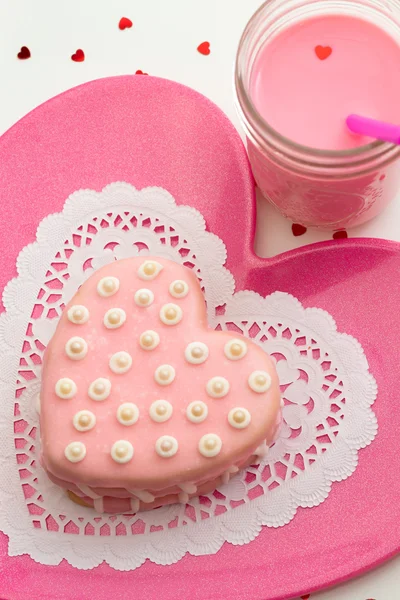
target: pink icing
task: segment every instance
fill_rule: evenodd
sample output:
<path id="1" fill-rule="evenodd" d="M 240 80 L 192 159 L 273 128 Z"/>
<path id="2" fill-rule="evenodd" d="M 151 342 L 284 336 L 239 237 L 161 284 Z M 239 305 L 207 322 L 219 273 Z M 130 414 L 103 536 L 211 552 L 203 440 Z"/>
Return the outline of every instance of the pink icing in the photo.
<path id="1" fill-rule="evenodd" d="M 199 483 L 218 477 L 233 464 L 240 464 L 248 459 L 263 440 L 272 441 L 280 408 L 279 384 L 274 366 L 269 356 L 247 339 L 248 353 L 238 361 L 229 360 L 224 353 L 224 344 L 238 335 L 228 332 L 218 332 L 208 329 L 204 301 L 196 275 L 189 269 L 163 259 L 133 258 L 115 262 L 99 270 L 83 284 L 64 312 L 56 331 L 45 353 L 41 395 L 42 462 L 45 468 L 56 480 L 100 488 L 148 489 L 157 492 L 185 482 Z M 222 451 L 213 458 L 204 457 L 198 450 L 198 443 L 203 434 L 216 433 L 222 440 Z M 204 363 L 195 365 L 187 362 L 184 353 L 186 346 L 195 341 L 206 343 L 210 355 Z M 150 403 L 163 398 L 173 405 L 173 416 L 166 422 L 154 422 L 149 415 Z M 134 402 L 140 411 L 138 422 L 129 426 L 122 425 L 116 418 L 117 407 L 124 402 Z M 270 390 L 262 394 L 251 391 L 247 379 L 254 370 L 268 371 L 272 380 Z M 134 446 L 134 457 L 125 464 L 116 463 L 111 456 L 112 445 L 120 439 L 129 441 Z M 223 376 L 230 382 L 230 391 L 224 398 L 210 398 L 206 391 L 206 382 L 214 376 Z M 155 452 L 155 441 L 164 434 L 178 439 L 179 450 L 172 458 L 163 458 Z M 105 401 L 95 401 L 88 396 L 89 384 L 101 377 L 111 380 L 111 393 Z M 71 360 L 64 351 L 67 340 L 77 336 L 84 339 L 89 347 L 83 360 Z M 118 351 L 128 352 L 132 358 L 132 368 L 124 374 L 114 374 L 109 367 L 109 358 Z M 166 325 L 161 322 L 159 314 L 162 305 L 171 303 L 180 305 L 184 316 L 178 325 Z M 253 417 L 245 429 L 235 429 L 228 423 L 227 414 L 236 406 L 247 408 Z M 186 408 L 193 400 L 200 400 L 208 405 L 208 417 L 201 423 L 191 423 L 186 416 Z M 77 431 L 73 425 L 73 416 L 80 410 L 90 410 L 96 416 L 96 424 L 90 431 Z M 126 322 L 118 329 L 107 329 L 103 322 L 105 312 L 113 308 L 123 309 L 126 314 Z M 61 378 L 71 378 L 77 386 L 77 393 L 72 399 L 60 399 L 55 392 L 55 384 Z M 138 270 L 145 260 L 155 260 L 164 267 L 154 280 L 145 281 L 138 276 Z M 163 387 L 154 380 L 155 368 L 167 363 L 175 369 L 176 376 L 172 384 Z M 117 277 L 120 283 L 119 291 L 110 297 L 101 297 L 97 290 L 98 282 L 105 277 Z M 86 457 L 79 462 L 69 462 L 64 453 L 69 443 L 79 441 L 86 445 Z M 139 337 L 145 330 L 154 330 L 160 335 L 160 342 L 156 349 L 147 352 L 139 346 Z M 67 311 L 72 305 L 84 305 L 89 311 L 89 318 L 85 324 L 74 324 L 68 320 Z M 134 303 L 134 293 L 143 287 L 154 292 L 154 302 L 145 309 Z M 168 289 L 173 280 L 183 280 L 189 285 L 189 293 L 183 298 L 173 298 Z"/>

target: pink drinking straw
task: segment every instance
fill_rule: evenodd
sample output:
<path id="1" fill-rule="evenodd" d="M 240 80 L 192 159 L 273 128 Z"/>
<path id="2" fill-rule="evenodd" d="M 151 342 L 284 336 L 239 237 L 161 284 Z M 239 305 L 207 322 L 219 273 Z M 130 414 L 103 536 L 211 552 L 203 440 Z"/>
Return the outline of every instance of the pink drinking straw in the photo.
<path id="1" fill-rule="evenodd" d="M 398 126 L 353 114 L 348 117 L 346 121 L 349 130 L 354 133 L 366 136 L 394 144 L 400 144 L 400 126 Z"/>

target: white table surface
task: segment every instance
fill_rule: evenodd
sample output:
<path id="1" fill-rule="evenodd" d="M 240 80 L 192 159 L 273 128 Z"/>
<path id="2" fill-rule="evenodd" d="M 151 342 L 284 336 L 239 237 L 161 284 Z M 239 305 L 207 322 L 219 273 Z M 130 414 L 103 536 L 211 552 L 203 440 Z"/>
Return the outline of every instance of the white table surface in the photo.
<path id="1" fill-rule="evenodd" d="M 0 135 L 20 118 L 39 104 L 67 89 L 93 79 L 114 75 L 134 73 L 139 69 L 150 74 L 175 80 L 197 89 L 219 105 L 239 129 L 239 123 L 234 109 L 232 88 L 234 56 L 239 37 L 248 19 L 261 4 L 260 0 L 82 0 L 0 0 L 0 70 L 1 76 L 0 109 Z M 362 577 L 325 592 L 311 594 L 310 600 L 400 600 L 400 557 Z M 302 245 L 332 238 L 332 232 L 308 231 L 300 237 L 293 237 L 290 223 L 277 214 L 265 201 L 259 199 L 256 250 L 261 256 L 271 256 Z M 349 237 L 380 237 L 400 241 L 400 202 L 394 202 L 378 219 L 357 229 L 348 231 Z M 120 18 L 125 16 L 132 20 L 133 27 L 120 32 L 118 25 Z M 28 46 L 32 57 L 24 61 L 16 58 L 21 46 Z M 79 48 L 85 52 L 85 61 L 80 63 L 72 62 L 71 55 Z M 210 42 L 210 54 L 205 56 L 196 51 L 197 46 L 204 41 Z"/>

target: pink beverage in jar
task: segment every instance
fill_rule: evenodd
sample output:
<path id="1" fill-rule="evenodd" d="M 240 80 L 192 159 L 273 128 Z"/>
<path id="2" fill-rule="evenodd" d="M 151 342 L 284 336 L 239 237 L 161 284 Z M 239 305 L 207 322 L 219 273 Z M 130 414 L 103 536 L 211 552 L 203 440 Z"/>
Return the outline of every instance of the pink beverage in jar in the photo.
<path id="1" fill-rule="evenodd" d="M 346 118 L 353 113 L 380 120 L 400 124 L 400 5 L 397 0 L 271 0 L 260 8 L 248 24 L 239 47 L 236 69 L 236 88 L 240 114 L 247 133 L 249 155 L 256 181 L 264 195 L 288 218 L 303 225 L 337 229 L 360 224 L 376 216 L 395 196 L 400 185 L 400 148 L 350 133 L 346 125 Z"/>

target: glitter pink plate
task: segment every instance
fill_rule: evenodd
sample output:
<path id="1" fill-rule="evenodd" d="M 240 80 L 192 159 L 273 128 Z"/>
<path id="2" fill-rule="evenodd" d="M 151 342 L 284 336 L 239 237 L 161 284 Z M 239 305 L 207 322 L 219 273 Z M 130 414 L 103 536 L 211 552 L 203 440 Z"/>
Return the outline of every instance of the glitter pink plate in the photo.
<path id="1" fill-rule="evenodd" d="M 362 343 L 380 391 L 375 407 L 380 432 L 372 445 L 360 452 L 358 469 L 347 481 L 335 485 L 327 501 L 314 509 L 301 509 L 290 524 L 280 529 L 264 529 L 254 541 L 244 546 L 225 545 L 215 556 L 187 557 L 167 568 L 148 562 L 133 572 L 116 572 L 104 564 L 90 571 L 76 570 L 65 562 L 54 568 L 37 564 L 27 556 L 8 558 L 6 535 L 0 537 L 0 598 L 30 598 L 87 599 L 126 598 L 134 592 L 135 600 L 161 597 L 165 600 L 214 598 L 234 600 L 276 600 L 295 596 L 342 581 L 375 565 L 399 550 L 400 483 L 398 463 L 400 420 L 398 380 L 400 325 L 400 244 L 375 240 L 345 240 L 314 245 L 267 260 L 258 259 L 252 252 L 255 218 L 254 187 L 244 148 L 236 131 L 219 109 L 196 92 L 172 82 L 149 77 L 129 76 L 101 80 L 75 88 L 49 101 L 25 117 L 0 139 L 0 235 L 3 243 L 0 258 L 0 287 L 15 275 L 15 260 L 22 247 L 34 240 L 37 225 L 48 213 L 60 211 L 67 196 L 80 188 L 101 189 L 110 182 L 124 180 L 140 188 L 151 185 L 167 188 L 179 203 L 195 206 L 207 220 L 208 228 L 224 240 L 228 250 L 228 267 L 236 277 L 237 289 L 254 289 L 263 295 L 279 290 L 292 293 L 306 306 L 317 306 L 332 313 L 340 330 L 356 337 Z"/>

